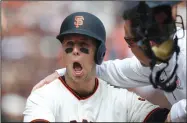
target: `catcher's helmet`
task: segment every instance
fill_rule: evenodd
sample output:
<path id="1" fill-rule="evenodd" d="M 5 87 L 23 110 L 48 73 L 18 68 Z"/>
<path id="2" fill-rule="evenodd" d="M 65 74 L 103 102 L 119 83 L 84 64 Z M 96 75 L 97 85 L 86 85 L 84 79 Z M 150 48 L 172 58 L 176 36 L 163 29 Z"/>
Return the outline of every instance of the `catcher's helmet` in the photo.
<path id="1" fill-rule="evenodd" d="M 105 42 L 106 40 L 106 33 L 105 28 L 103 24 L 99 18 L 98 18 L 94 15 L 87 12 L 76 12 L 66 17 L 62 23 L 61 26 L 59 36 L 58 34 L 56 38 L 60 40 L 61 44 L 62 43 L 64 35 L 69 34 L 80 34 L 88 36 L 93 38 L 97 40 L 95 41 L 98 41 L 97 49 L 95 55 L 95 60 L 96 64 L 101 64 L 103 60 L 106 50 Z"/>

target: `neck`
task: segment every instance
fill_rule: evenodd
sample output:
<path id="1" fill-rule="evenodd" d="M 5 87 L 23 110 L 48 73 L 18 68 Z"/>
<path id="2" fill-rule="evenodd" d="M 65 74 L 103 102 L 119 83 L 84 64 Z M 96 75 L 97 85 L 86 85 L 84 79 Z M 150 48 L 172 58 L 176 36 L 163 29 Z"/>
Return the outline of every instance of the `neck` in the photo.
<path id="1" fill-rule="evenodd" d="M 65 75 L 65 80 L 66 84 L 80 96 L 88 96 L 94 92 L 96 84 L 95 85 L 95 80 L 96 76 L 91 77 L 88 79 L 81 80 L 77 81 L 75 81 L 72 79 L 66 74 Z"/>

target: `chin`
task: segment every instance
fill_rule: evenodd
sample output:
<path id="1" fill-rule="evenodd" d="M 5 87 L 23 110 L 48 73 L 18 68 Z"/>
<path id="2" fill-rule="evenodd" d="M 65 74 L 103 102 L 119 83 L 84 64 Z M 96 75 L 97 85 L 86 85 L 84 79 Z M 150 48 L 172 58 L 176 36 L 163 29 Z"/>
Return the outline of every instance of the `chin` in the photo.
<path id="1" fill-rule="evenodd" d="M 78 84 L 83 82 L 84 81 L 84 77 L 77 77 L 73 76 L 72 78 L 73 82 L 74 82 Z"/>

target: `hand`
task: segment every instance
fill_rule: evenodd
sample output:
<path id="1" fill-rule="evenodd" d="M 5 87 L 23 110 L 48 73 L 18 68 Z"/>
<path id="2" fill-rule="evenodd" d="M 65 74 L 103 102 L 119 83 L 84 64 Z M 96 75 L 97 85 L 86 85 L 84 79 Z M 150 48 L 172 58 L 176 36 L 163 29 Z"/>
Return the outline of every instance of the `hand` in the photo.
<path id="1" fill-rule="evenodd" d="M 49 75 L 38 83 L 33 87 L 32 91 L 33 91 L 45 85 L 46 84 L 48 84 L 59 77 L 60 75 L 56 72 L 53 73 Z"/>
<path id="2" fill-rule="evenodd" d="M 170 113 L 170 118 L 172 122 L 186 122 L 186 113 L 187 115 L 186 110 L 186 99 L 183 99 L 173 105 L 171 108 Z"/>
<path id="3" fill-rule="evenodd" d="M 165 122 L 171 122 L 171 120 L 170 111 L 167 116 L 167 118 Z"/>

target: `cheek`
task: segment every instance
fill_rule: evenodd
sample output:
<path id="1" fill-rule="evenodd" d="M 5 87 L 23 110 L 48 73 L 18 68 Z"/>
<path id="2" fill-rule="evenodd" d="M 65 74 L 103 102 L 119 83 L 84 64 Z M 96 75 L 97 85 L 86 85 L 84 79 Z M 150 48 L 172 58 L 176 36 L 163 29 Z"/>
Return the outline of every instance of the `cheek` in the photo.
<path id="1" fill-rule="evenodd" d="M 88 69 L 93 68 L 91 67 L 95 64 L 94 55 L 95 57 L 95 53 L 91 52 L 87 55 L 85 53 L 83 60 L 84 65 L 85 64 L 86 69 Z"/>
<path id="2" fill-rule="evenodd" d="M 131 29 L 131 21 L 127 20 L 126 20 L 124 25 L 124 29 L 125 37 L 133 37 Z"/>
<path id="3" fill-rule="evenodd" d="M 70 62 L 70 57 L 68 56 L 69 55 L 64 52 L 62 56 L 62 60 L 65 66 L 67 66 Z"/>
<path id="4" fill-rule="evenodd" d="M 148 59 L 146 55 L 144 54 L 143 50 L 139 49 L 141 48 L 135 47 L 137 48 L 131 48 L 131 50 L 136 57 L 142 62 Z"/>

